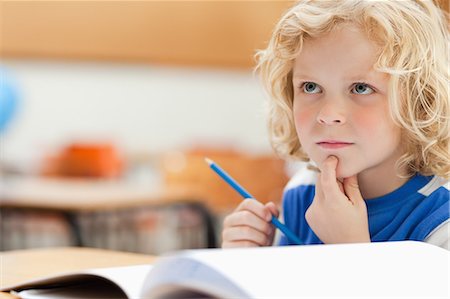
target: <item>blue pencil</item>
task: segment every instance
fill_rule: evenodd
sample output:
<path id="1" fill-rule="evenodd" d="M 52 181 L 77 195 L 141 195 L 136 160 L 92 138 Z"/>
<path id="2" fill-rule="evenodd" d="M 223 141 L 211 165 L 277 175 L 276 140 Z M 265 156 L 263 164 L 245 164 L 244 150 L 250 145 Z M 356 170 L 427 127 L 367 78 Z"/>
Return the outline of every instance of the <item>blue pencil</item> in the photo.
<path id="1" fill-rule="evenodd" d="M 209 165 L 212 170 L 213 170 L 222 178 L 244 198 L 255 198 L 249 193 L 241 186 L 227 173 L 223 169 L 210 159 L 206 158 L 204 159 Z M 300 246 L 301 243 L 298 237 L 290 230 L 275 217 L 272 215 L 271 223 L 276 227 L 293 243 Z"/>

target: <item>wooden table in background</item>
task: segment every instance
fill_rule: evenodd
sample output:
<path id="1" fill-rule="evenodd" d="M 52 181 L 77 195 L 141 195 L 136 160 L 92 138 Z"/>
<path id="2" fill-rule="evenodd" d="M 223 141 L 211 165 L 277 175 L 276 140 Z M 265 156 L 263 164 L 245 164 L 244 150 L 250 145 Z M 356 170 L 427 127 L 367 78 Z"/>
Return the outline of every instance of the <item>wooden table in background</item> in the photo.
<path id="1" fill-rule="evenodd" d="M 114 211 L 126 209 L 140 209 L 146 207 L 169 206 L 178 204 L 187 205 L 198 211 L 206 223 L 207 247 L 215 247 L 216 243 L 213 215 L 206 206 L 204 196 L 199 190 L 192 185 L 174 184 L 167 186 L 163 184 L 140 184 L 123 181 L 80 179 L 69 179 L 34 177 L 19 177 L 0 180 L 0 209 L 14 209 L 48 211 L 58 212 L 65 217 L 74 237 L 76 246 L 83 246 L 79 225 L 76 220 L 76 215 L 83 212 Z"/>
<path id="2" fill-rule="evenodd" d="M 124 208 L 141 207 L 147 205 L 159 205 L 185 201 L 201 200 L 200 193 L 191 186 L 183 185 L 179 185 L 167 187 L 159 184 L 151 185 L 147 184 L 145 185 L 121 181 L 82 179 L 69 179 L 34 177 L 5 178 L 0 185 L 0 206 L 5 207 L 15 207 L 57 210 L 70 212 L 85 211 L 111 210 Z"/>

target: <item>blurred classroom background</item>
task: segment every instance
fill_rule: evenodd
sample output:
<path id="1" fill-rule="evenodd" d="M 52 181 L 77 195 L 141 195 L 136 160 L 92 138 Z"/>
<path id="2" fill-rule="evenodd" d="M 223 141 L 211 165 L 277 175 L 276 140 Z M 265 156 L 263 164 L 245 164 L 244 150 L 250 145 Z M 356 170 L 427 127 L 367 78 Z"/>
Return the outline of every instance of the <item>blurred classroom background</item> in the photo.
<path id="1" fill-rule="evenodd" d="M 255 49 L 264 48 L 278 19 L 293 1 L 0 1 L 0 250 L 63 246 L 84 246 L 153 254 L 188 248 L 219 247 L 222 219 L 240 203 L 241 197 L 212 172 L 202 159 L 206 156 L 216 161 L 262 202 L 273 201 L 280 204 L 283 187 L 298 165 L 282 161 L 273 155 L 268 140 L 264 110 L 267 97 L 253 70 Z M 439 0 L 440 4 L 448 11 L 449 1 Z"/>
<path id="2" fill-rule="evenodd" d="M 265 94 L 253 70 L 255 50 L 264 47 L 278 18 L 292 2 L 282 1 L 1 1 L 0 6 L 0 74 L 1 78 L 0 105 L 0 201 L 1 209 L 0 250 L 58 246 L 85 246 L 152 254 L 187 248 L 219 247 L 222 219 L 242 201 L 238 194 L 222 181 L 204 162 L 205 155 L 216 161 L 239 181 L 259 200 L 280 202 L 282 190 L 289 177 L 286 164 L 273 155 L 268 140 L 264 110 Z"/>

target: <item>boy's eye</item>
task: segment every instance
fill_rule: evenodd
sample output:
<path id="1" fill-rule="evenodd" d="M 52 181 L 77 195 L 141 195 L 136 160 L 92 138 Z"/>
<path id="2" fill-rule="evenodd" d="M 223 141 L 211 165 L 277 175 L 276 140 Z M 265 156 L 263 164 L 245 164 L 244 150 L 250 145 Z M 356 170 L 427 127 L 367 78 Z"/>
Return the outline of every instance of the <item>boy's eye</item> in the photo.
<path id="1" fill-rule="evenodd" d="M 305 82 L 302 87 L 303 87 L 303 92 L 310 94 L 313 94 L 321 92 L 321 90 L 319 86 L 316 83 L 312 82 Z"/>
<path id="2" fill-rule="evenodd" d="M 364 83 L 357 83 L 353 86 L 352 91 L 353 93 L 360 94 L 364 94 L 364 95 L 373 93 L 374 91 L 373 89 L 366 84 Z"/>

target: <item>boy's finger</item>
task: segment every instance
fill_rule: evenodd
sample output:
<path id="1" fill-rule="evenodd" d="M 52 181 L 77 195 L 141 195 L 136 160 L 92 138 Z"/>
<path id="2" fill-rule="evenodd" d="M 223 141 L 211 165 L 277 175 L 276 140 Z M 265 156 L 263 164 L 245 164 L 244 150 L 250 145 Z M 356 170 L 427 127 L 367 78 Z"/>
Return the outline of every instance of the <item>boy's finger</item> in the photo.
<path id="1" fill-rule="evenodd" d="M 268 222 L 254 214 L 250 211 L 246 210 L 242 210 L 234 213 L 228 216 L 224 219 L 223 226 L 226 227 L 243 226 L 252 227 L 257 230 L 265 234 L 269 234 L 271 231 L 271 223 Z"/>
<path id="2" fill-rule="evenodd" d="M 349 177 L 344 179 L 344 180 L 343 184 L 345 193 L 349 199 L 350 199 L 353 204 L 363 201 L 363 198 L 360 191 L 358 182 L 357 177 L 356 175 Z"/>
<path id="3" fill-rule="evenodd" d="M 279 216 L 279 211 L 275 204 L 272 202 L 270 202 L 265 205 L 265 206 L 275 218 L 278 218 Z"/>
<path id="4" fill-rule="evenodd" d="M 345 192 L 343 182 L 342 182 L 338 180 L 336 181 L 341 192 L 342 193 L 344 194 Z"/>
<path id="5" fill-rule="evenodd" d="M 253 228 L 244 226 L 238 227 L 232 227 L 224 230 L 222 234 L 222 239 L 229 241 L 250 241 L 262 246 L 266 245 L 268 237 L 267 235 Z"/>
<path id="6" fill-rule="evenodd" d="M 252 247 L 257 247 L 260 245 L 256 243 L 251 241 L 245 240 L 243 241 L 226 241 L 222 243 L 222 248 L 235 248 Z"/>
<path id="7" fill-rule="evenodd" d="M 334 156 L 328 156 L 322 164 L 321 175 L 321 185 L 323 193 L 325 198 L 329 195 L 333 198 L 337 196 L 341 193 L 338 185 L 336 179 L 336 170 L 338 163 L 338 158 Z"/>
<path id="8" fill-rule="evenodd" d="M 317 177 L 317 180 L 315 186 L 315 199 L 319 199 L 320 200 L 324 198 L 324 196 L 321 181 L 321 174 L 319 173 Z"/>
<path id="9" fill-rule="evenodd" d="M 249 198 L 247 199 L 246 199 L 240 204 L 236 210 L 236 211 L 241 210 L 246 210 L 250 211 L 259 217 L 267 221 L 271 221 L 272 215 L 265 207 L 262 203 L 254 199 Z"/>

